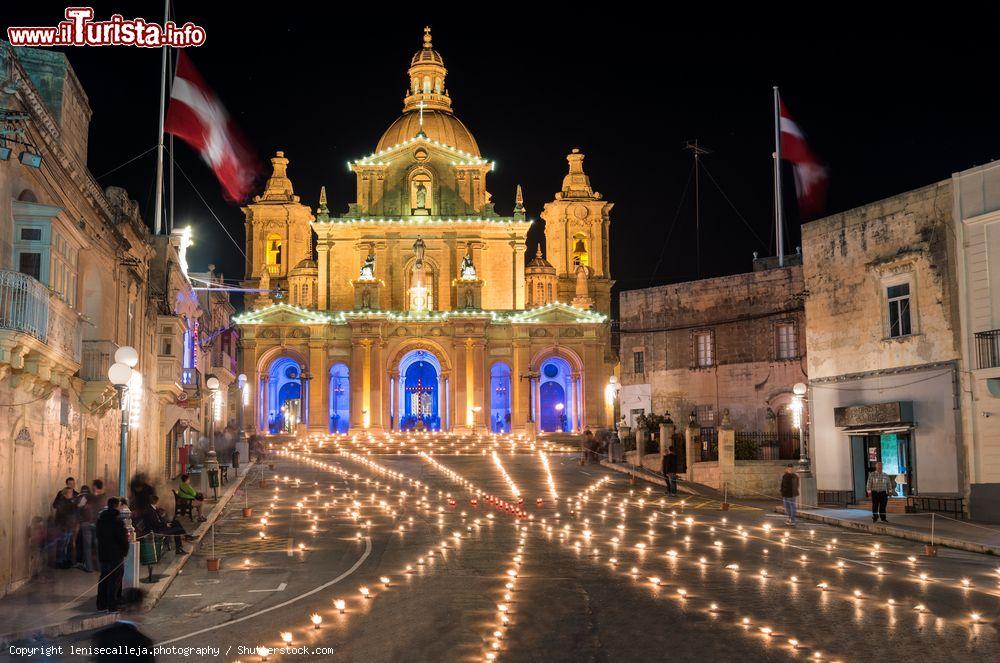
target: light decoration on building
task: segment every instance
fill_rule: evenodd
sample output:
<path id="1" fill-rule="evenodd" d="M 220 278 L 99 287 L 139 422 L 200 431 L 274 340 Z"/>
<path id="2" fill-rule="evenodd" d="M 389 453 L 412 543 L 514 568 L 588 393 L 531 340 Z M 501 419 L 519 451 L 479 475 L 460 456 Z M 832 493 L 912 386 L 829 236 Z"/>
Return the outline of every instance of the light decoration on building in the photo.
<path id="1" fill-rule="evenodd" d="M 400 217 L 359 218 L 345 217 L 334 217 L 324 221 L 314 221 L 312 225 L 443 225 L 502 225 L 507 226 L 517 224 L 522 224 L 529 226 L 533 224 L 534 220 L 522 221 L 518 220 L 513 217 L 469 218 L 437 218 L 426 216 L 407 216 Z"/>
<path id="2" fill-rule="evenodd" d="M 212 401 L 213 417 L 216 422 L 221 422 L 223 418 L 223 402 L 221 390 L 216 390 L 212 392 L 211 391 L 213 402 Z"/>
<path id="3" fill-rule="evenodd" d="M 127 394 L 128 401 L 129 423 L 130 428 L 138 428 L 141 421 L 142 409 L 142 389 L 143 381 L 141 373 L 137 370 L 133 369 L 129 382 Z"/>
<path id="4" fill-rule="evenodd" d="M 483 158 L 429 137 L 421 131 L 415 136 L 389 147 L 352 162 L 347 161 L 348 169 L 352 171 L 355 166 L 388 166 L 388 162 L 375 160 L 378 158 L 387 156 L 393 152 L 411 145 L 419 143 L 429 144 L 450 152 L 462 159 L 460 163 L 452 162 L 452 165 L 489 165 L 491 169 L 495 168 L 495 163 Z"/>
<path id="5" fill-rule="evenodd" d="M 341 311 L 326 313 L 282 302 L 234 316 L 232 321 L 241 325 L 263 325 L 270 324 L 267 318 L 269 313 L 282 311 L 299 314 L 300 318 L 296 322 L 304 324 L 347 324 L 348 319 L 386 319 L 390 321 L 418 322 L 425 321 L 441 321 L 452 319 L 486 318 L 497 324 L 542 324 L 550 322 L 536 317 L 550 310 L 557 309 L 577 316 L 575 320 L 559 321 L 559 324 L 598 324 L 608 321 L 608 316 L 592 310 L 584 309 L 560 302 L 555 302 L 535 308 L 517 312 L 490 310 L 463 309 L 448 311 L 411 311 L 371 310 Z"/>
<path id="6" fill-rule="evenodd" d="M 179 264 L 186 279 L 188 276 L 188 270 L 187 251 L 189 247 L 193 246 L 192 230 L 190 225 L 177 231 L 179 237 L 178 256 Z"/>

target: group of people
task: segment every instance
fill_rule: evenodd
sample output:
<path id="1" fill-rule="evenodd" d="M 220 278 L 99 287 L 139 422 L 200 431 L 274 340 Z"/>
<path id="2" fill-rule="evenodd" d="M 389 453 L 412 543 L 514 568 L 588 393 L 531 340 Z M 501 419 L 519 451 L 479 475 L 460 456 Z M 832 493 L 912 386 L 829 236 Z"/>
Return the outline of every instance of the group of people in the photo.
<path id="1" fill-rule="evenodd" d="M 56 493 L 52 503 L 51 526 L 48 531 L 50 536 L 49 563 L 59 568 L 79 568 L 87 572 L 97 571 L 97 552 L 96 525 L 99 514 L 106 505 L 108 498 L 104 491 L 104 485 L 102 479 L 94 479 L 91 485 L 84 485 L 77 492 L 75 478 L 67 477 L 63 488 Z"/>

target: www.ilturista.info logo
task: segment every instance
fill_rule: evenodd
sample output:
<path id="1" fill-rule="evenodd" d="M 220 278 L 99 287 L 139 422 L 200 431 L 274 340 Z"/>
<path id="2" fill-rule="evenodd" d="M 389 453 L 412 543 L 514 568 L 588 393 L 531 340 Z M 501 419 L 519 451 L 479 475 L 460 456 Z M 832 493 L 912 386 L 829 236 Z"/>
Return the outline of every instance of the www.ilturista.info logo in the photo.
<path id="1" fill-rule="evenodd" d="M 65 11 L 65 20 L 54 27 L 8 27 L 7 37 L 13 46 L 134 46 L 148 48 L 170 47 L 181 48 L 200 46 L 207 40 L 205 28 L 189 22 L 180 27 L 171 20 L 162 25 L 141 18 L 127 19 L 118 14 L 112 15 L 108 21 L 93 21 L 95 10 L 91 7 L 67 7 Z"/>

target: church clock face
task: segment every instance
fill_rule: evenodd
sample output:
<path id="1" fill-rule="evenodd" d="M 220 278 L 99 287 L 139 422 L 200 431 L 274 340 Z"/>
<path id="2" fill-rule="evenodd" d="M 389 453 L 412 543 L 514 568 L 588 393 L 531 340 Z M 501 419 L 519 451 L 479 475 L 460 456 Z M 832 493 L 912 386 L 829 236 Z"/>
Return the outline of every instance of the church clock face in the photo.
<path id="1" fill-rule="evenodd" d="M 569 207 L 569 212 L 574 219 L 583 221 L 582 220 L 586 219 L 589 214 L 589 209 L 583 205 L 575 204 Z"/>

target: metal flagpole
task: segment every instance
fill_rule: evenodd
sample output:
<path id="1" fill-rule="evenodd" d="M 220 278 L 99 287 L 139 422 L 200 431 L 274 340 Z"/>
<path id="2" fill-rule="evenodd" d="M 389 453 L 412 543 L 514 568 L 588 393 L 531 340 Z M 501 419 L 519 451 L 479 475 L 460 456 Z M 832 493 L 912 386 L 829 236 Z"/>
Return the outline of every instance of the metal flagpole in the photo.
<path id="1" fill-rule="evenodd" d="M 157 153 L 157 167 L 156 172 L 155 195 L 154 234 L 157 235 L 161 234 L 163 222 L 163 173 L 164 151 L 164 134 L 166 91 L 168 64 L 168 48 L 165 44 L 162 48 L 160 99 Z M 164 25 L 169 21 L 169 0 L 165 0 L 164 19 Z"/>
<path id="2" fill-rule="evenodd" d="M 784 266 L 783 207 L 783 203 L 781 183 L 781 141 L 780 118 L 780 98 L 778 86 L 773 86 L 774 108 L 774 125 L 775 141 L 774 164 L 775 186 L 776 226 L 776 237 L 778 262 L 779 268 Z"/>

